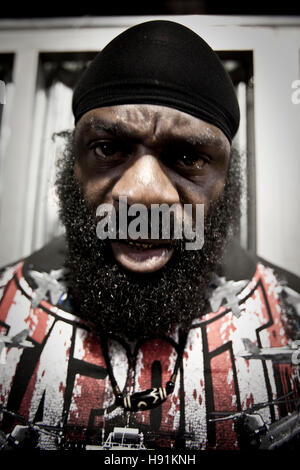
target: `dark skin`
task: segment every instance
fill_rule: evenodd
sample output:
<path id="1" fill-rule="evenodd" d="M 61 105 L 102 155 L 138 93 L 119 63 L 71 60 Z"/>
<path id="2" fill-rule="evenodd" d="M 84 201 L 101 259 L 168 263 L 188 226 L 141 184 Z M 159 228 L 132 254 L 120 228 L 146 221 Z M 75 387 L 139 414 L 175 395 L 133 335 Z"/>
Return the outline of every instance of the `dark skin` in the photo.
<path id="1" fill-rule="evenodd" d="M 193 204 L 204 204 L 206 213 L 211 202 L 216 200 L 223 191 L 230 157 L 230 143 L 222 131 L 213 125 L 178 110 L 162 106 L 141 104 L 137 105 L 131 104 L 100 108 L 89 111 L 80 119 L 76 127 L 75 136 L 76 153 L 75 174 L 87 202 L 94 212 L 100 203 L 113 203 L 121 196 L 127 196 L 128 204 L 141 203 L 150 208 L 151 204 Z M 115 253 L 116 258 L 125 268 L 140 272 L 148 272 L 158 269 L 170 259 L 172 252 L 159 263 L 139 269 L 139 266 L 128 265 Z"/>

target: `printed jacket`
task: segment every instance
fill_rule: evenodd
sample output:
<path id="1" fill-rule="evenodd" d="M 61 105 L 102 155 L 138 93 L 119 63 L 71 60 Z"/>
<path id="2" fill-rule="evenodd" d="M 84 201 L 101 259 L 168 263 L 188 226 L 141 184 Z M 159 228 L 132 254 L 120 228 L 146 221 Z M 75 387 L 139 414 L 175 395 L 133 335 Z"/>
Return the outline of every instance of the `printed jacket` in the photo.
<path id="1" fill-rule="evenodd" d="M 159 408 L 126 414 L 115 402 L 100 339 L 87 324 L 76 315 L 65 291 L 53 302 L 50 289 L 45 291 L 42 299 L 37 299 L 37 286 L 30 273 L 51 273 L 62 267 L 64 252 L 63 240 L 59 239 L 30 257 L 4 269 L 1 276 L 0 335 L 10 338 L 26 330 L 26 346 L 12 347 L 2 341 L 0 372 L 0 402 L 4 410 L 1 423 L 2 437 L 9 434 L 19 422 L 10 412 L 23 416 L 27 421 L 55 427 L 40 429 L 37 446 L 42 449 L 69 448 L 90 445 L 101 445 L 115 426 L 137 428 L 143 435 L 146 448 L 225 449 L 239 449 L 245 446 L 259 446 L 270 425 L 294 412 L 299 394 L 299 293 L 279 281 L 273 269 L 247 255 L 232 256 L 221 274 L 234 286 L 233 300 L 221 295 L 216 297 L 217 287 L 212 287 L 210 293 L 214 310 L 194 320 L 188 336 L 174 391 Z M 135 344 L 130 344 L 117 335 L 108 338 L 108 350 L 115 377 L 121 389 L 126 391 L 129 380 L 133 380 L 135 392 L 165 385 L 172 373 L 177 356 L 179 338 L 177 328 L 172 335 L 151 339 Z M 254 417 L 255 425 L 249 424 L 248 417 Z"/>

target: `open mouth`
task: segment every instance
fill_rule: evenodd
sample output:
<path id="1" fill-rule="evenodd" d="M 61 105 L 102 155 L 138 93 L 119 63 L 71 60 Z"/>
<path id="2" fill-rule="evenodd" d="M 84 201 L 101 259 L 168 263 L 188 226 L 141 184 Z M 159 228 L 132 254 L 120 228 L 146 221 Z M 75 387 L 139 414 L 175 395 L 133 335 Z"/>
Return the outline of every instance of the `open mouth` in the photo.
<path id="1" fill-rule="evenodd" d="M 111 241 L 111 245 L 113 253 L 116 259 L 124 268 L 134 272 L 145 273 L 153 272 L 162 268 L 170 259 L 174 251 L 174 246 L 170 241 L 160 240 L 141 240 L 137 241 L 133 240 L 125 240 L 123 241 L 117 240 L 115 241 Z"/>

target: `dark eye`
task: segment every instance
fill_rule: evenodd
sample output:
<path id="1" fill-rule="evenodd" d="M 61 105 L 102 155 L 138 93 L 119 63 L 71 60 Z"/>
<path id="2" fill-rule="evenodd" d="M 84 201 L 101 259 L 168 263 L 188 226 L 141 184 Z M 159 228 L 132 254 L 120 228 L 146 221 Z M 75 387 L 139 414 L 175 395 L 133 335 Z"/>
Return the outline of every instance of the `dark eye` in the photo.
<path id="1" fill-rule="evenodd" d="M 181 166 L 185 167 L 189 167 L 196 170 L 199 169 L 199 170 L 203 168 L 208 161 L 208 157 L 207 159 L 204 155 L 195 154 L 186 152 L 187 153 L 182 152 L 184 153 L 179 154 L 176 159 L 178 164 Z"/>
<path id="2" fill-rule="evenodd" d="M 94 152 L 96 155 L 103 158 L 108 157 L 117 157 L 121 155 L 121 150 L 118 144 L 114 142 L 110 141 L 100 141 L 93 143 L 90 147 Z"/>

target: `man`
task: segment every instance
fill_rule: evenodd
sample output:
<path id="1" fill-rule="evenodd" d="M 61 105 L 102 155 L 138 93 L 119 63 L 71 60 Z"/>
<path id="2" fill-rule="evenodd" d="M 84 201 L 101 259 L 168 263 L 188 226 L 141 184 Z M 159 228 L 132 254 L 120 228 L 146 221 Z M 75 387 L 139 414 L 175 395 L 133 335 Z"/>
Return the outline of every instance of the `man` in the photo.
<path id="1" fill-rule="evenodd" d="M 238 202 L 240 194 L 239 158 L 231 144 L 239 124 L 239 109 L 232 84 L 215 53 L 199 36 L 181 25 L 166 21 L 151 21 L 129 29 L 115 39 L 98 54 L 76 86 L 73 101 L 75 131 L 66 134 L 66 149 L 59 166 L 57 181 L 61 217 L 66 229 L 66 240 L 58 239 L 30 257 L 4 269 L 2 276 L 1 324 L 3 349 L 1 366 L 2 436 L 3 447 L 59 448 L 68 449 L 121 445 L 161 449 L 243 449 L 282 444 L 284 434 L 289 442 L 297 435 L 297 425 L 283 420 L 292 411 L 290 420 L 297 420 L 297 398 L 299 390 L 298 350 L 299 326 L 299 295 L 291 288 L 279 283 L 273 271 L 245 253 L 234 243 L 233 232 L 239 217 Z M 152 236 L 154 210 L 163 205 L 170 209 L 170 233 L 163 237 L 166 219 L 161 218 L 155 228 L 159 236 Z M 188 236 L 174 236 L 177 220 L 190 221 Z M 278 434 L 274 426 L 271 438 L 267 427 L 279 422 L 289 431 Z M 197 249 L 187 249 L 202 234 L 205 242 Z M 147 218 L 135 220 L 139 208 Z M 108 218 L 102 208 L 110 210 Z"/>

